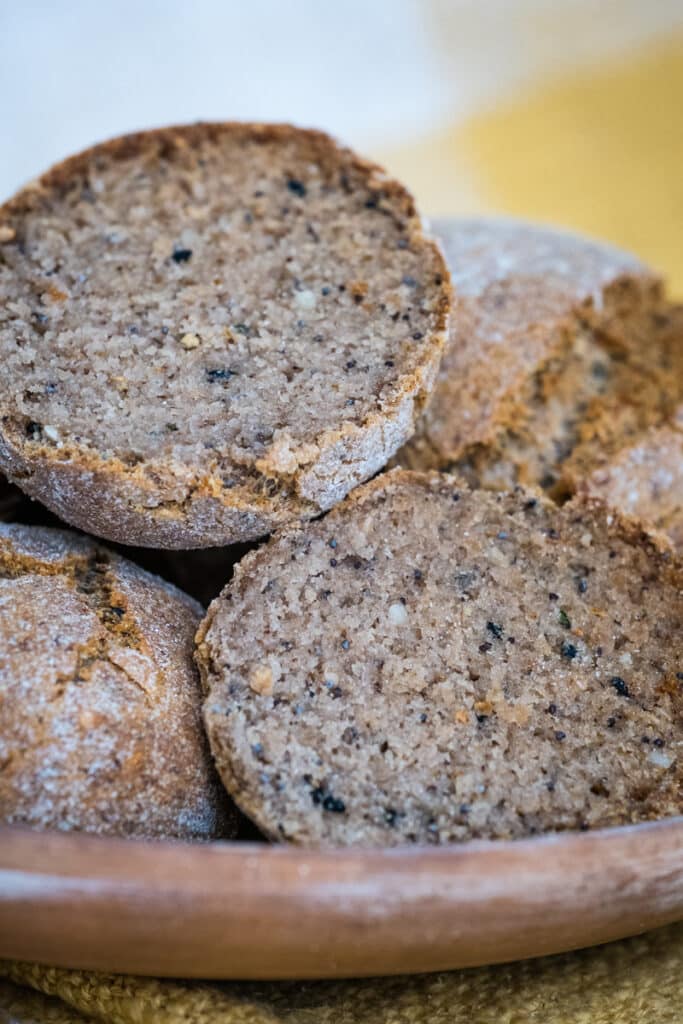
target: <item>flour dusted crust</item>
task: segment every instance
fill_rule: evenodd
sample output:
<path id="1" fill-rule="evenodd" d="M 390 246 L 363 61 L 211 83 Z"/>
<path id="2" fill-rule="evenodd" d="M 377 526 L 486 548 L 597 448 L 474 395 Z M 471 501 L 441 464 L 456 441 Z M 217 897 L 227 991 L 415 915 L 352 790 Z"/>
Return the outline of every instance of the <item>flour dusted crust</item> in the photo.
<path id="1" fill-rule="evenodd" d="M 269 837 L 307 844 L 388 846 L 404 842 L 442 843 L 480 837 L 520 837 L 553 830 L 594 828 L 663 817 L 683 811 L 683 571 L 668 547 L 647 536 L 636 522 L 607 511 L 601 503 L 577 500 L 559 508 L 529 492 L 472 491 L 451 476 L 393 471 L 360 488 L 323 520 L 283 532 L 239 563 L 233 581 L 211 606 L 198 634 L 197 658 L 207 694 L 204 715 L 212 750 L 225 785 L 240 806 Z"/>
<path id="2" fill-rule="evenodd" d="M 578 486 L 582 492 L 598 498 L 632 516 L 637 517 L 668 536 L 679 553 L 683 555 L 683 416 L 681 426 L 664 426 L 647 431 L 642 437 L 622 449 L 605 465 L 596 469 Z"/>
<path id="3" fill-rule="evenodd" d="M 680 384 L 671 368 L 669 317 L 657 275 L 634 258 L 610 246 L 556 230 L 502 219 L 436 220 L 433 230 L 444 246 L 458 300 L 451 316 L 451 337 L 432 400 L 415 438 L 397 455 L 397 461 L 412 468 L 450 468 L 465 475 L 473 484 L 502 490 L 519 484 L 540 487 L 555 497 L 564 497 L 573 484 L 564 474 L 565 464 L 582 440 L 585 423 L 592 424 L 604 404 L 631 407 L 630 418 L 658 418 Z M 599 444 L 591 445 L 596 456 Z"/>
<path id="4" fill-rule="evenodd" d="M 212 764 L 201 723 L 199 681 L 192 660 L 193 637 L 202 608 L 173 587 L 83 537 L 65 531 L 0 524 L 0 820 L 4 823 L 136 837 L 170 837 L 205 840 L 235 834 L 236 815 L 221 789 Z"/>
<path id="5" fill-rule="evenodd" d="M 0 208 L 0 356 L 7 371 L 0 383 L 0 465 L 8 476 L 70 523 L 118 542 L 173 548 L 212 546 L 253 539 L 291 520 L 316 516 L 381 467 L 410 435 L 433 383 L 444 345 L 450 294 L 448 273 L 437 245 L 425 237 L 410 194 L 375 165 L 362 160 L 321 133 L 281 125 L 201 124 L 134 134 L 97 146 L 59 165 Z"/>

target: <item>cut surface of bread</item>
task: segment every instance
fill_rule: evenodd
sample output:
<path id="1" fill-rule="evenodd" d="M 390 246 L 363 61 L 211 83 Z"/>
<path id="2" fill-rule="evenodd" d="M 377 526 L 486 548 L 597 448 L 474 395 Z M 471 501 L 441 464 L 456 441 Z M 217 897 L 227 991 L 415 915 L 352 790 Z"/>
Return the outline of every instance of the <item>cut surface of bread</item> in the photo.
<path id="1" fill-rule="evenodd" d="M 217 780 L 201 723 L 200 684 L 192 658 L 194 633 L 202 608 L 173 587 L 85 538 L 66 531 L 0 524 L 0 822 L 38 828 L 151 838 L 210 839 L 234 834 L 237 816 Z"/>
<path id="2" fill-rule="evenodd" d="M 564 467 L 578 446 L 596 459 L 600 443 L 587 444 L 586 431 L 607 407 L 620 409 L 618 424 L 632 429 L 658 421 L 683 387 L 683 344 L 674 355 L 671 321 L 681 314 L 666 308 L 656 275 L 632 257 L 607 245 L 548 228 L 503 220 L 452 220 L 436 221 L 433 228 L 443 244 L 458 297 L 451 316 L 451 335 L 432 400 L 414 439 L 398 454 L 396 461 L 415 469 L 452 469 L 476 485 L 502 490 L 519 484 L 541 488 L 554 497 L 564 498 L 571 489 Z"/>
<path id="3" fill-rule="evenodd" d="M 291 127 L 234 123 L 196 125 L 139 133 L 99 145 L 57 166 L 0 208 L 0 353 L 4 370 L 0 383 L 0 467 L 69 523 L 119 542 L 174 548 L 216 546 L 255 538 L 289 521 L 314 516 L 338 502 L 353 486 L 375 473 L 410 435 L 435 377 L 445 342 L 450 293 L 448 273 L 437 245 L 426 238 L 409 192 L 382 171 L 320 133 Z"/>
<path id="4" fill-rule="evenodd" d="M 599 503 L 576 499 L 560 508 L 527 492 L 472 491 L 452 476 L 393 471 L 364 486 L 322 520 L 285 531 L 238 564 L 233 581 L 211 606 L 198 634 L 197 657 L 207 695 L 204 712 L 211 747 L 225 786 L 245 813 L 270 837 L 305 844 L 387 846 L 406 842 L 439 843 L 476 838 L 515 838 L 543 832 L 621 824 L 678 814 L 683 808 L 683 572 L 669 548 L 648 537 L 636 523 L 611 514 Z"/>

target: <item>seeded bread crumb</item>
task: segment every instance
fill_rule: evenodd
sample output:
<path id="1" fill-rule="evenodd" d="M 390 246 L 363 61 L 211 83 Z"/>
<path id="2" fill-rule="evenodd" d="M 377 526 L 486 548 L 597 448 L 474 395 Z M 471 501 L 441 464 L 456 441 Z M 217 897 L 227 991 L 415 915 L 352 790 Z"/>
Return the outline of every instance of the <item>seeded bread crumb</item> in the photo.
<path id="1" fill-rule="evenodd" d="M 338 502 L 353 486 L 375 473 L 410 435 L 433 383 L 443 349 L 450 298 L 448 273 L 437 245 L 425 237 L 410 194 L 382 171 L 320 133 L 286 126 L 207 124 L 140 133 L 99 145 L 59 165 L 0 209 L 0 224 L 9 234 L 0 251 L 0 468 L 71 524 L 118 542 L 173 548 L 216 546 L 256 538 L 291 520 L 314 516 Z"/>
<path id="2" fill-rule="evenodd" d="M 559 509 L 528 493 L 472 492 L 452 477 L 392 471 L 360 489 L 322 520 L 281 534 L 240 562 L 232 583 L 212 605 L 198 633 L 197 657 L 207 694 L 204 713 L 211 746 L 224 783 L 239 805 L 269 837 L 307 844 L 388 846 L 404 842 L 442 843 L 476 838 L 510 838 L 557 830 L 594 828 L 674 815 L 683 811 L 683 665 L 680 645 L 683 622 L 683 570 L 667 548 L 594 502 L 578 500 Z"/>

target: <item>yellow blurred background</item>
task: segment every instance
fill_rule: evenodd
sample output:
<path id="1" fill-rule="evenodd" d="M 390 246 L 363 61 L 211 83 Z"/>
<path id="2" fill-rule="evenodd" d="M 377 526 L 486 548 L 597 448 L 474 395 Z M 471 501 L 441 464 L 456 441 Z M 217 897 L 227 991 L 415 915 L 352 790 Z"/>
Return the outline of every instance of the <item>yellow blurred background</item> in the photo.
<path id="1" fill-rule="evenodd" d="M 392 171 L 413 187 L 425 214 L 494 211 L 523 218 L 566 225 L 591 235 L 606 238 L 636 253 L 666 274 L 673 292 L 683 299 L 683 35 L 682 31 L 664 42 L 658 41 L 581 70 L 531 83 L 476 115 L 405 145 L 385 148 L 379 155 Z"/>

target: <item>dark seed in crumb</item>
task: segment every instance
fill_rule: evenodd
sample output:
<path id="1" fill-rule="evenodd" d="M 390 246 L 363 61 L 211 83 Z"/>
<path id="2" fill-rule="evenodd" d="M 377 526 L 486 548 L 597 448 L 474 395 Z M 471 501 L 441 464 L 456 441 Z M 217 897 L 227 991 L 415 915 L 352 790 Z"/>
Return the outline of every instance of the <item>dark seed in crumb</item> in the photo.
<path id="1" fill-rule="evenodd" d="M 616 718 L 610 716 L 607 720 L 607 726 L 608 728 L 612 728 L 615 726 L 616 722 Z"/>
<path id="2" fill-rule="evenodd" d="M 501 625 L 497 624 L 492 621 L 487 621 L 486 626 L 487 630 L 497 639 L 503 639 L 503 628 Z"/>
<path id="3" fill-rule="evenodd" d="M 392 808 L 386 808 L 384 815 L 385 822 L 390 826 L 394 826 L 398 817 L 398 813 Z"/>
<path id="4" fill-rule="evenodd" d="M 566 734 L 563 730 L 559 730 L 554 733 L 555 737 L 558 741 L 562 741 L 566 738 Z"/>
<path id="5" fill-rule="evenodd" d="M 416 581 L 418 581 L 422 580 L 423 576 L 422 572 L 418 569 L 414 569 L 413 572 L 413 576 Z"/>
<path id="6" fill-rule="evenodd" d="M 174 248 L 172 255 L 172 259 L 178 264 L 189 262 L 193 254 L 191 249 L 185 248 Z"/>
<path id="7" fill-rule="evenodd" d="M 550 703 L 548 706 L 547 710 L 551 715 L 555 715 L 557 711 L 557 705 L 554 703 Z"/>
<path id="8" fill-rule="evenodd" d="M 482 653 L 486 653 L 492 649 L 492 644 L 487 641 L 479 645 L 479 651 Z"/>
<path id="9" fill-rule="evenodd" d="M 561 608 L 559 611 L 558 616 L 561 625 L 566 629 L 571 629 L 571 621 L 565 610 Z"/>
<path id="10" fill-rule="evenodd" d="M 341 643 L 341 646 L 343 650 L 348 650 L 350 647 L 350 642 L 348 639 L 344 639 Z"/>
<path id="11" fill-rule="evenodd" d="M 330 548 L 334 549 L 337 547 L 337 543 L 336 539 L 333 538 L 329 540 L 328 545 Z"/>
<path id="12" fill-rule="evenodd" d="M 621 677 L 616 676 L 611 678 L 610 683 L 616 691 L 619 696 L 629 697 L 629 690 L 627 684 Z"/>
<path id="13" fill-rule="evenodd" d="M 335 797 L 330 794 L 323 799 L 323 810 L 334 813 L 344 813 L 346 809 L 344 801 L 339 798 Z"/>
<path id="14" fill-rule="evenodd" d="M 573 644 L 564 640 L 561 646 L 561 655 L 569 660 L 573 660 L 576 656 L 578 652 L 577 647 Z"/>
<path id="15" fill-rule="evenodd" d="M 658 737 L 653 740 L 653 745 L 660 748 L 664 746 L 664 740 Z"/>
<path id="16" fill-rule="evenodd" d="M 419 720 L 421 723 L 425 723 L 427 721 L 428 717 L 426 713 L 421 713 L 419 716 Z"/>
<path id="17" fill-rule="evenodd" d="M 549 601 L 555 601 L 559 600 L 559 596 L 557 593 L 553 592 L 549 592 L 548 597 Z"/>
<path id="18" fill-rule="evenodd" d="M 538 503 L 537 499 L 533 498 L 526 501 L 524 505 L 524 510 L 530 510 L 536 507 Z"/>
<path id="19" fill-rule="evenodd" d="M 416 341 L 420 341 L 423 337 L 423 333 L 418 331 L 416 331 L 412 333 L 412 339 Z"/>
<path id="20" fill-rule="evenodd" d="M 322 296 L 327 297 L 331 292 L 331 288 L 328 286 L 324 286 L 321 288 L 321 292 Z"/>
<path id="21" fill-rule="evenodd" d="M 307 192 L 306 186 L 298 179 L 290 178 L 287 183 L 287 187 L 291 193 L 300 197 L 304 197 Z"/>
<path id="22" fill-rule="evenodd" d="M 346 362 L 346 369 L 351 369 L 355 367 L 356 365 L 356 360 L 350 360 Z"/>
<path id="23" fill-rule="evenodd" d="M 206 376 L 209 381 L 213 382 L 222 381 L 226 381 L 237 375 L 234 371 L 224 368 L 219 369 L 206 370 Z"/>
<path id="24" fill-rule="evenodd" d="M 329 561 L 330 566 L 334 568 L 338 565 L 338 562 L 336 558 L 331 558 Z"/>
<path id="25" fill-rule="evenodd" d="M 394 360 L 388 359 L 389 360 L 385 360 L 385 366 L 389 367 L 393 367 L 395 365 Z"/>

